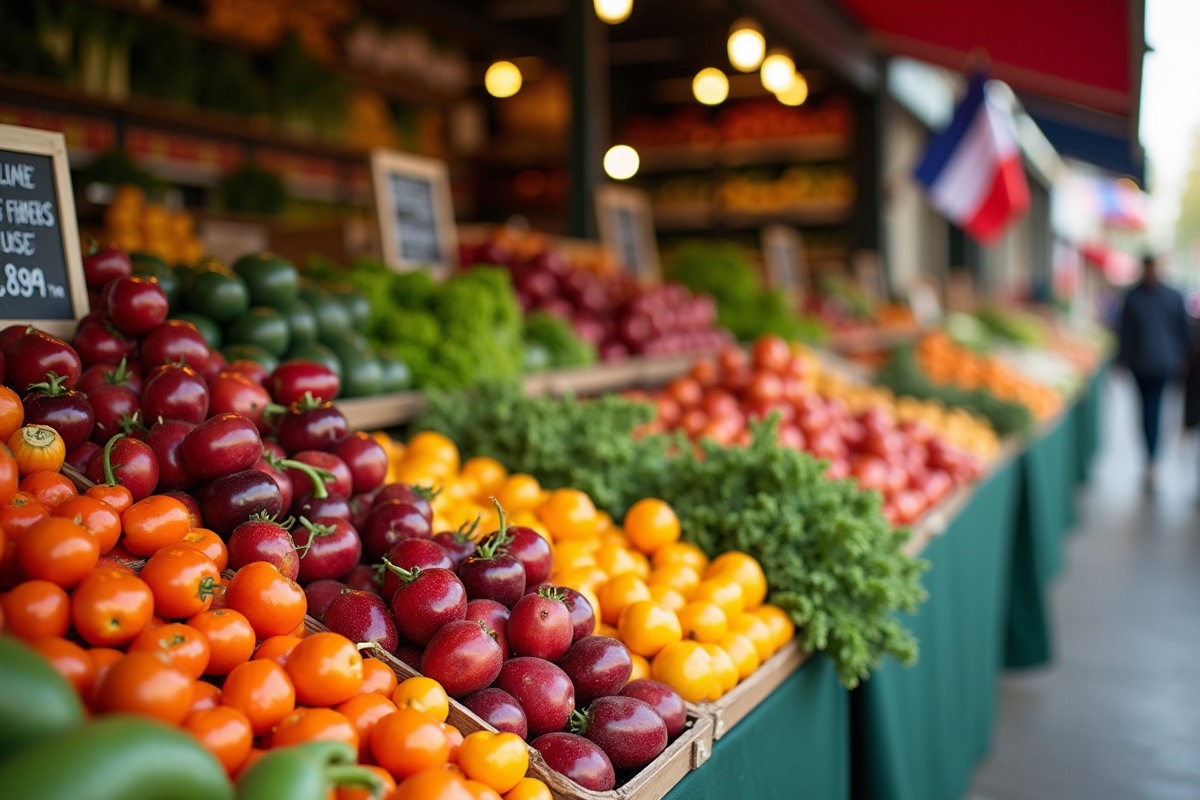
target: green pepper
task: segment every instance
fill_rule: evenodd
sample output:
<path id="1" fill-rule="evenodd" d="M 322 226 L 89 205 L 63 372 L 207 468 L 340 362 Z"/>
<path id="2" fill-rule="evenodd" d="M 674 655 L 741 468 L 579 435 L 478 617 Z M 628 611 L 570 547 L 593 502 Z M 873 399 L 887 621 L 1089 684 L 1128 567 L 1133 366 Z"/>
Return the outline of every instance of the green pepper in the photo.
<path id="1" fill-rule="evenodd" d="M 369 346 L 362 347 L 359 343 L 347 340 L 330 346 L 342 365 L 340 396 L 348 398 L 369 396 L 379 394 L 383 387 L 383 369 Z"/>
<path id="2" fill-rule="evenodd" d="M 352 327 L 352 322 L 349 312 L 328 291 L 309 284 L 301 287 L 299 297 L 312 308 L 318 322 L 318 338 L 322 343 L 331 344 Z"/>
<path id="3" fill-rule="evenodd" d="M 257 362 L 269 373 L 273 372 L 280 362 L 276 356 L 262 347 L 255 344 L 242 343 L 226 345 L 221 351 L 228 363 L 232 363 L 241 360 L 248 360 Z"/>
<path id="4" fill-rule="evenodd" d="M 290 334 L 287 320 L 281 312 L 273 308 L 262 306 L 251 307 L 246 313 L 232 321 L 226 330 L 226 339 L 231 344 L 251 344 L 259 346 L 276 356 L 282 356 L 287 352 L 290 342 Z"/>
<path id="5" fill-rule="evenodd" d="M 153 255 L 144 253 L 132 253 L 130 257 L 133 268 L 133 274 L 151 279 L 162 289 L 167 298 L 170 310 L 178 309 L 180 291 L 180 281 L 175 271 L 159 258 Z"/>
<path id="6" fill-rule="evenodd" d="M 151 720 L 113 714 L 19 750 L 0 763 L 0 788 L 6 800 L 234 800 L 233 788 L 223 768 L 201 744 L 181 730 Z"/>
<path id="7" fill-rule="evenodd" d="M 367 298 L 348 283 L 339 282 L 325 285 L 325 287 L 336 300 L 344 306 L 351 318 L 351 325 L 358 330 L 363 330 L 367 325 L 371 316 L 371 305 Z"/>
<path id="8" fill-rule="evenodd" d="M 308 304 L 298 299 L 283 311 L 289 327 L 290 341 L 293 347 L 318 341 L 318 325 L 316 315 Z"/>
<path id="9" fill-rule="evenodd" d="M 382 383 L 381 392 L 386 393 L 394 393 L 408 390 L 412 388 L 411 372 L 406 362 L 389 350 L 379 352 L 378 358 L 382 371 Z"/>
<path id="10" fill-rule="evenodd" d="M 10 636 L 0 637 L 0 758 L 6 757 L 15 749 L 25 747 L 80 725 L 84 719 L 84 709 L 74 688 L 37 652 Z M 0 788 L 6 785 L 0 779 Z M 7 791 L 0 790 L 7 797 Z"/>
<path id="11" fill-rule="evenodd" d="M 244 771 L 237 781 L 238 800 L 326 800 L 330 789 L 345 786 L 369 789 L 374 797 L 380 797 L 384 787 L 381 780 L 368 769 L 356 765 L 356 750 L 343 742 L 312 742 L 270 750 Z"/>
<path id="12" fill-rule="evenodd" d="M 191 285 L 184 288 L 184 305 L 187 310 L 194 311 L 210 317 L 219 323 L 226 323 L 246 312 L 249 307 L 249 291 L 241 277 L 226 270 L 209 269 L 197 273 L 191 281 Z"/>
<path id="13" fill-rule="evenodd" d="M 220 349 L 224 342 L 224 337 L 220 326 L 213 320 L 205 315 L 193 312 L 173 313 L 172 318 L 186 321 L 192 323 L 198 330 L 204 338 L 210 349 Z"/>
<path id="14" fill-rule="evenodd" d="M 263 252 L 243 256 L 233 263 L 233 271 L 242 277 L 248 287 L 251 304 L 258 306 L 265 306 L 281 310 L 288 308 L 297 299 L 299 288 L 299 274 L 290 261 L 274 253 Z"/>
<path id="15" fill-rule="evenodd" d="M 329 347 L 314 341 L 306 344 L 294 345 L 287 353 L 284 360 L 305 360 L 326 366 L 341 378 L 342 372 L 342 365 L 340 359 Z"/>

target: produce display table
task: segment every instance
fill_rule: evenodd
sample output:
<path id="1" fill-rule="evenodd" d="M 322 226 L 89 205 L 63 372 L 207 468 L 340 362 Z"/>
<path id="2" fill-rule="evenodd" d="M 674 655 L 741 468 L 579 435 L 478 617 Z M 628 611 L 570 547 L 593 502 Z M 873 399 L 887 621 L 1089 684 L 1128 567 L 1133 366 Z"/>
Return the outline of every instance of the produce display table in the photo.
<path id="1" fill-rule="evenodd" d="M 711 757 L 703 766 L 687 775 L 667 796 L 667 800 L 725 800 L 738 797 L 766 800 L 802 797 L 812 800 L 842 800 L 849 797 L 850 731 L 848 693 L 838 682 L 831 663 L 823 657 L 811 658 L 751 713 L 714 744 Z"/>

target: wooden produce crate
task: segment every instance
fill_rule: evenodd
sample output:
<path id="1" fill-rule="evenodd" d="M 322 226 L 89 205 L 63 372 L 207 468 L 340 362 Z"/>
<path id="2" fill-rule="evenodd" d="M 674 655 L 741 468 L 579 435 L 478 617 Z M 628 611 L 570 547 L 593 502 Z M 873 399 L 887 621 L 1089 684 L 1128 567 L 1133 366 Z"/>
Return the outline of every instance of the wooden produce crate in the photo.
<path id="1" fill-rule="evenodd" d="M 713 722 L 709 715 L 688 707 L 689 727 L 678 737 L 652 762 L 625 783 L 608 792 L 598 792 L 585 789 L 549 767 L 537 751 L 530 748 L 530 766 L 528 774 L 541 780 L 550 788 L 556 800 L 661 800 L 686 774 L 704 764 L 712 754 Z M 455 699 L 451 698 L 447 721 L 465 736 L 478 731 L 496 732 L 494 728 Z M 400 681 L 422 674 L 386 651 L 376 649 L 363 651 L 365 657 L 374 657 L 388 665 Z M 327 627 L 312 617 L 306 616 L 305 625 L 310 632 L 327 631 Z"/>
<path id="2" fill-rule="evenodd" d="M 803 651 L 797 640 L 793 639 L 763 663 L 754 673 L 716 701 L 689 705 L 689 712 L 693 710 L 712 719 L 714 740 L 718 740 L 763 702 L 797 670 L 807 661 L 811 654 Z"/>

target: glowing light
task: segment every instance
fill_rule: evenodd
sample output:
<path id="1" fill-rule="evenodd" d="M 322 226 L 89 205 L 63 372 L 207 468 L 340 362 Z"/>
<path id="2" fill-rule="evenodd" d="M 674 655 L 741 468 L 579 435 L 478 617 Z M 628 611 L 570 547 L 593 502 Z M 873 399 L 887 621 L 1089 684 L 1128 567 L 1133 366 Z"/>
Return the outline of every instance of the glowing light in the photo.
<path id="1" fill-rule="evenodd" d="M 751 72 L 759 68 L 764 58 L 765 52 L 765 41 L 758 23 L 748 18 L 744 18 L 734 23 L 727 43 L 728 56 L 732 65 L 741 72 Z"/>
<path id="2" fill-rule="evenodd" d="M 633 0 L 594 0 L 594 6 L 597 17 L 608 24 L 618 24 L 626 20 L 631 15 Z"/>
<path id="3" fill-rule="evenodd" d="M 693 93 L 698 101 L 707 105 L 716 105 L 721 103 L 728 97 L 729 87 L 728 77 L 719 69 L 710 67 L 703 69 L 697 73 L 693 81 Z"/>
<path id="4" fill-rule="evenodd" d="M 519 91 L 523 82 L 522 76 L 517 66 L 510 61 L 497 61 L 490 66 L 485 74 L 485 87 L 489 94 L 498 98 L 504 98 L 511 97 Z"/>
<path id="5" fill-rule="evenodd" d="M 794 76 L 792 84 L 789 88 L 776 94 L 776 98 L 785 105 L 790 106 L 800 106 L 805 102 L 808 96 L 808 86 L 806 80 L 798 71 Z"/>
<path id="6" fill-rule="evenodd" d="M 617 145 L 610 148 L 606 153 L 603 160 L 603 166 L 607 175 L 616 180 L 626 180 L 634 176 L 638 171 L 640 164 L 640 159 L 636 149 L 626 145 Z"/>
<path id="7" fill-rule="evenodd" d="M 787 91 L 794 81 L 795 73 L 795 68 L 793 60 L 785 50 L 773 49 L 762 62 L 760 74 L 763 86 L 769 91 L 776 94 Z"/>

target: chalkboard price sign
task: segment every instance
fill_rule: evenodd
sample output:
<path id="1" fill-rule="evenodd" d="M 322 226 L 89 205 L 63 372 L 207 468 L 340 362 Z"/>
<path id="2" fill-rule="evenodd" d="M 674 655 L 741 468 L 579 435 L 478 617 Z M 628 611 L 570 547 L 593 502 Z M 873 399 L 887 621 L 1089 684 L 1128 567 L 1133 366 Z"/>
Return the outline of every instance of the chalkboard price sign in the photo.
<path id="1" fill-rule="evenodd" d="M 63 336 L 72 334 L 76 321 L 87 313 L 87 297 L 83 274 L 76 218 L 64 137 L 57 133 L 0 125 L 0 324 L 31 323 L 53 334 Z"/>
<path id="2" fill-rule="evenodd" d="M 660 264 L 655 231 L 649 199 L 645 192 L 628 187 L 611 185 L 601 185 L 595 191 L 594 200 L 601 243 L 618 262 L 633 275 L 645 281 L 654 281 L 659 279 Z"/>
<path id="3" fill-rule="evenodd" d="M 444 162 L 385 150 L 376 150 L 371 153 L 371 170 L 380 244 L 385 261 L 395 269 L 404 270 L 423 268 L 439 273 L 449 271 L 457 264 L 457 237 L 447 169 Z"/>

